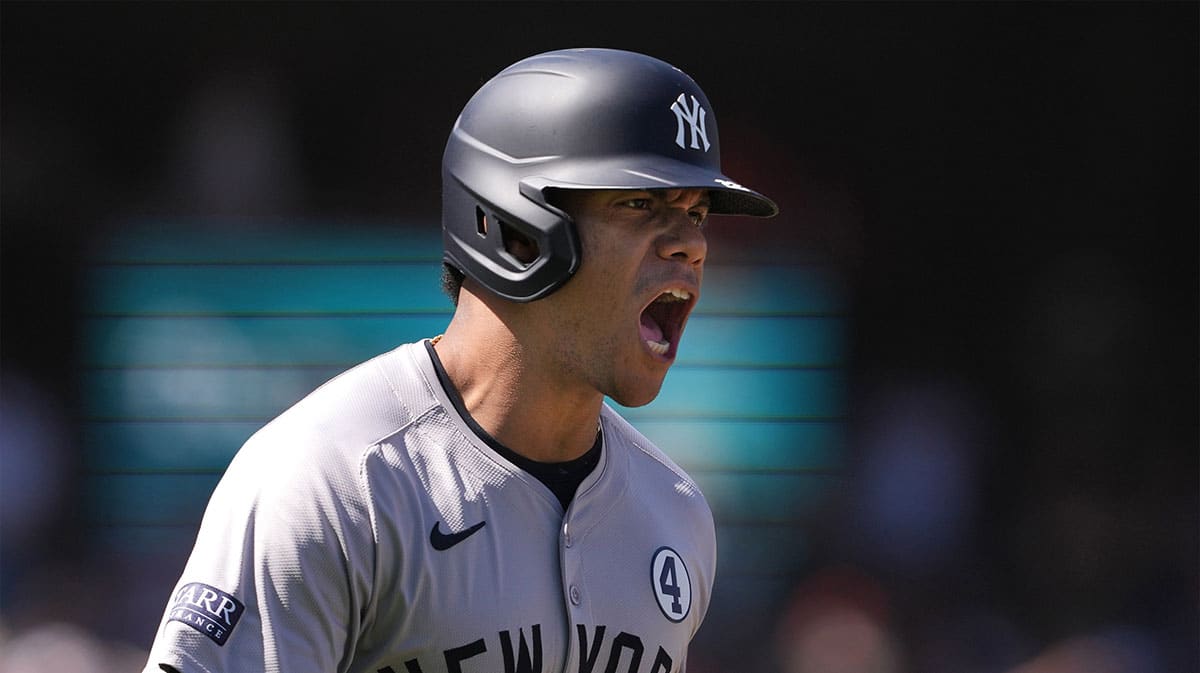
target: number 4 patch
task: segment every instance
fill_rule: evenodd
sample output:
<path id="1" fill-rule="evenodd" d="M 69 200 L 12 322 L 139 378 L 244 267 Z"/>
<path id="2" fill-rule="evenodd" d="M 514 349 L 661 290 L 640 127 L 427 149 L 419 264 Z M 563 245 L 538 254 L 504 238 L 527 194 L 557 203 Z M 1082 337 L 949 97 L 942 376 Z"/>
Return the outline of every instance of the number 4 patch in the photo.
<path id="1" fill-rule="evenodd" d="M 673 549 L 664 546 L 658 549 L 653 556 L 651 572 L 651 582 L 659 606 L 665 616 L 672 622 L 681 622 L 690 611 L 691 601 L 691 586 L 688 571 L 681 557 Z"/>

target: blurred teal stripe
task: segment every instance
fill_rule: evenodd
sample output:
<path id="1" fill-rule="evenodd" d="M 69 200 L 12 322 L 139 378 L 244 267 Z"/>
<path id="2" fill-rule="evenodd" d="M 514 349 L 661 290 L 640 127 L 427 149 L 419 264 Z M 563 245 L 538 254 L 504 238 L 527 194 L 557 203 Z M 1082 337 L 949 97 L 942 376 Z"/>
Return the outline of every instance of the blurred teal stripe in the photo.
<path id="1" fill-rule="evenodd" d="M 723 420 L 701 419 L 681 421 L 645 419 L 637 422 L 637 428 L 689 473 L 726 470 L 779 471 L 800 470 L 831 471 L 843 468 L 846 437 L 843 423 L 835 421 L 795 422 Z"/>
<path id="2" fill-rule="evenodd" d="M 199 526 L 199 519 L 192 523 L 172 525 L 137 525 L 118 522 L 103 524 L 91 524 L 91 545 L 100 551 L 113 552 L 128 554 L 132 550 L 144 554 L 161 554 L 176 555 L 190 551 L 195 542 Z"/>
<path id="3" fill-rule="evenodd" d="M 89 315 L 187 315 L 345 313 L 451 313 L 452 305 L 440 290 L 440 268 L 429 264 L 388 263 L 345 266 L 276 265 L 218 266 L 103 266 L 93 269 Z"/>
<path id="4" fill-rule="evenodd" d="M 836 422 L 768 422 L 720 421 L 703 419 L 687 421 L 646 420 L 638 424 L 639 429 L 690 473 L 721 471 L 743 472 L 796 471 L 832 472 L 841 469 L 845 440 L 841 424 Z M 246 421 L 224 421 L 92 422 L 83 424 L 82 453 L 84 469 L 92 473 L 222 473 L 237 450 L 263 424 L 260 420 Z"/>
<path id="5" fill-rule="evenodd" d="M 219 479 L 220 474 L 91 474 L 85 493 L 85 509 L 90 524 L 181 525 L 199 522 L 207 502 Z M 725 526 L 744 526 L 750 521 L 759 526 L 772 523 L 785 525 L 799 523 L 812 514 L 838 483 L 837 479 L 829 476 L 780 474 L 758 475 L 709 473 L 696 476 L 696 480 L 716 514 L 718 524 Z"/>
<path id="6" fill-rule="evenodd" d="M 395 316 L 283 317 L 95 317 L 86 319 L 85 366 L 101 367 L 351 365 L 406 343 L 442 334 L 451 317 L 447 314 Z M 833 317 L 731 317 L 698 315 L 689 322 L 679 353 L 679 365 L 768 366 L 832 366 L 844 362 L 844 319 Z"/>
<path id="7" fill-rule="evenodd" d="M 83 375 L 85 420 L 258 420 L 264 422 L 280 413 L 339 372 L 339 367 L 251 370 L 221 369 L 109 370 L 86 371 Z"/>
<path id="8" fill-rule="evenodd" d="M 309 314 L 332 315 L 372 313 L 452 313 L 453 306 L 440 290 L 440 265 L 427 263 L 371 263 L 342 265 L 312 264 L 222 265 L 98 265 L 91 269 L 88 315 L 144 316 L 148 315 L 187 316 L 267 314 Z M 738 315 L 832 315 L 844 310 L 835 285 L 825 273 L 811 268 L 756 266 L 716 266 L 708 268 L 697 312 Z"/>
<path id="9" fill-rule="evenodd" d="M 840 365 L 845 362 L 845 318 L 829 316 L 790 316 L 768 317 L 755 316 L 735 317 L 698 314 L 690 319 L 679 347 L 677 366 L 709 365 L 761 367 L 780 366 L 786 367 L 799 366 L 823 367 Z"/>
<path id="10" fill-rule="evenodd" d="M 839 418 L 843 412 L 845 377 L 841 370 L 772 369 L 754 370 L 715 368 L 680 368 L 669 371 L 658 398 L 647 406 L 637 408 L 617 407 L 621 414 L 636 424 L 645 420 L 683 418 L 780 420 L 829 419 Z"/>
<path id="11" fill-rule="evenodd" d="M 90 475 L 84 496 L 85 510 L 90 524 L 178 525 L 199 524 L 208 500 L 220 477 L 216 474 L 162 474 L 140 475 Z"/>
<path id="12" fill-rule="evenodd" d="M 243 420 L 272 418 L 341 370 L 340 366 L 304 368 L 266 369 L 152 369 L 90 370 L 83 373 L 85 420 L 133 420 L 156 419 L 197 420 Z M 635 409 L 622 408 L 622 413 L 631 420 L 685 418 L 748 418 L 770 420 L 826 419 L 841 415 L 845 375 L 840 370 L 687 368 L 680 367 L 670 373 L 657 400 L 650 405 Z"/>
<path id="13" fill-rule="evenodd" d="M 128 422 L 84 423 L 82 433 L 82 454 L 84 468 L 90 472 L 205 472 L 221 474 L 242 444 L 263 425 L 261 421 L 162 422 L 146 423 Z"/>
<path id="14" fill-rule="evenodd" d="M 710 504 L 719 525 L 740 525 L 749 523 L 790 525 L 805 523 L 818 509 L 843 482 L 837 475 L 799 474 L 743 474 L 714 472 L 692 475 Z"/>
<path id="15" fill-rule="evenodd" d="M 749 315 L 833 315 L 845 313 L 846 307 L 844 293 L 835 275 L 824 268 L 775 265 L 706 265 L 699 303 L 696 308 L 697 313 L 725 313 L 738 316 Z"/>
<path id="16" fill-rule="evenodd" d="M 349 316 L 333 318 L 302 317 L 290 318 L 143 318 L 88 318 L 84 324 L 89 337 L 84 354 L 84 365 L 98 367 L 231 366 L 294 366 L 333 365 L 346 367 L 392 349 L 401 344 L 435 336 L 443 332 L 451 319 L 449 313 L 399 316 Z"/>
<path id="17" fill-rule="evenodd" d="M 327 220 L 298 223 L 291 218 L 277 227 L 258 219 L 247 221 L 231 218 L 184 222 L 177 217 L 165 222 L 149 220 L 129 225 L 120 233 L 108 239 L 103 247 L 93 254 L 94 261 L 104 264 L 230 263 L 294 262 L 298 260 L 327 261 L 420 261 L 432 264 L 440 263 L 442 250 L 440 221 L 435 217 L 425 221 L 389 221 L 367 222 L 360 220 L 350 223 Z"/>

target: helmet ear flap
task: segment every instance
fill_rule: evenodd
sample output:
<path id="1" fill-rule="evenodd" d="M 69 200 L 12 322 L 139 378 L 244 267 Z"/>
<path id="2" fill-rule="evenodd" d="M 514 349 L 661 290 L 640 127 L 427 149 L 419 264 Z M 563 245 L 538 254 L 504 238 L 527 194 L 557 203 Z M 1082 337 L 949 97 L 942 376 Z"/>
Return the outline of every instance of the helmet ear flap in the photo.
<path id="1" fill-rule="evenodd" d="M 531 264 L 540 257 L 539 246 L 536 240 L 526 235 L 508 223 L 503 221 L 499 223 L 501 230 L 501 238 L 505 252 L 520 264 L 527 266 Z"/>
<path id="2" fill-rule="evenodd" d="M 486 213 L 478 204 L 475 209 L 476 229 L 482 239 L 499 236 L 499 244 L 494 246 L 498 254 L 506 255 L 516 266 L 527 268 L 538 260 L 540 247 L 537 233 L 523 231 L 519 224 L 515 225 L 493 213 Z"/>
<path id="3" fill-rule="evenodd" d="M 487 201 L 454 179 L 444 182 L 444 217 L 454 217 L 458 222 L 473 221 L 470 233 L 462 233 L 465 228 L 443 227 L 444 260 L 494 293 L 511 301 L 528 302 L 548 295 L 568 280 L 579 266 L 580 249 L 573 221 L 564 211 L 548 203 L 539 195 L 535 202 L 522 194 L 505 206 Z M 463 206 L 468 204 L 471 210 L 465 212 Z"/>

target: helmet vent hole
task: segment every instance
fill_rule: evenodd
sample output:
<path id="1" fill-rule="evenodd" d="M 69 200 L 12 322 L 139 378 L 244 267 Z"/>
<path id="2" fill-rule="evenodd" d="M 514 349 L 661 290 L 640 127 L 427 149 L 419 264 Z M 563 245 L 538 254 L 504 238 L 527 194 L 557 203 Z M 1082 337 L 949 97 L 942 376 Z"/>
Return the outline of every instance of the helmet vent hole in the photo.
<path id="1" fill-rule="evenodd" d="M 478 205 L 475 209 L 477 224 L 477 231 L 480 236 L 486 238 L 488 230 L 488 223 L 487 216 Z"/>
<path id="2" fill-rule="evenodd" d="M 536 241 L 522 232 L 500 220 L 499 225 L 505 251 L 514 259 L 522 265 L 527 267 L 539 258 L 539 248 Z"/>

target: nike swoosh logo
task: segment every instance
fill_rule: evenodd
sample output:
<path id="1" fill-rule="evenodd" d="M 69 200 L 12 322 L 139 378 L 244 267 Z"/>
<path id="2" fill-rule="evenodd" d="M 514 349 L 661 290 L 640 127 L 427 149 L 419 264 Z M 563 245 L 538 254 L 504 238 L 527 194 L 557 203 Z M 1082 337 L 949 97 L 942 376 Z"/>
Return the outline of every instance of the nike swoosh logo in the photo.
<path id="1" fill-rule="evenodd" d="M 430 542 L 435 550 L 444 551 L 458 544 L 479 530 L 486 524 L 486 519 L 464 530 L 454 533 L 443 533 L 440 528 L 441 521 L 436 523 L 430 532 Z"/>

